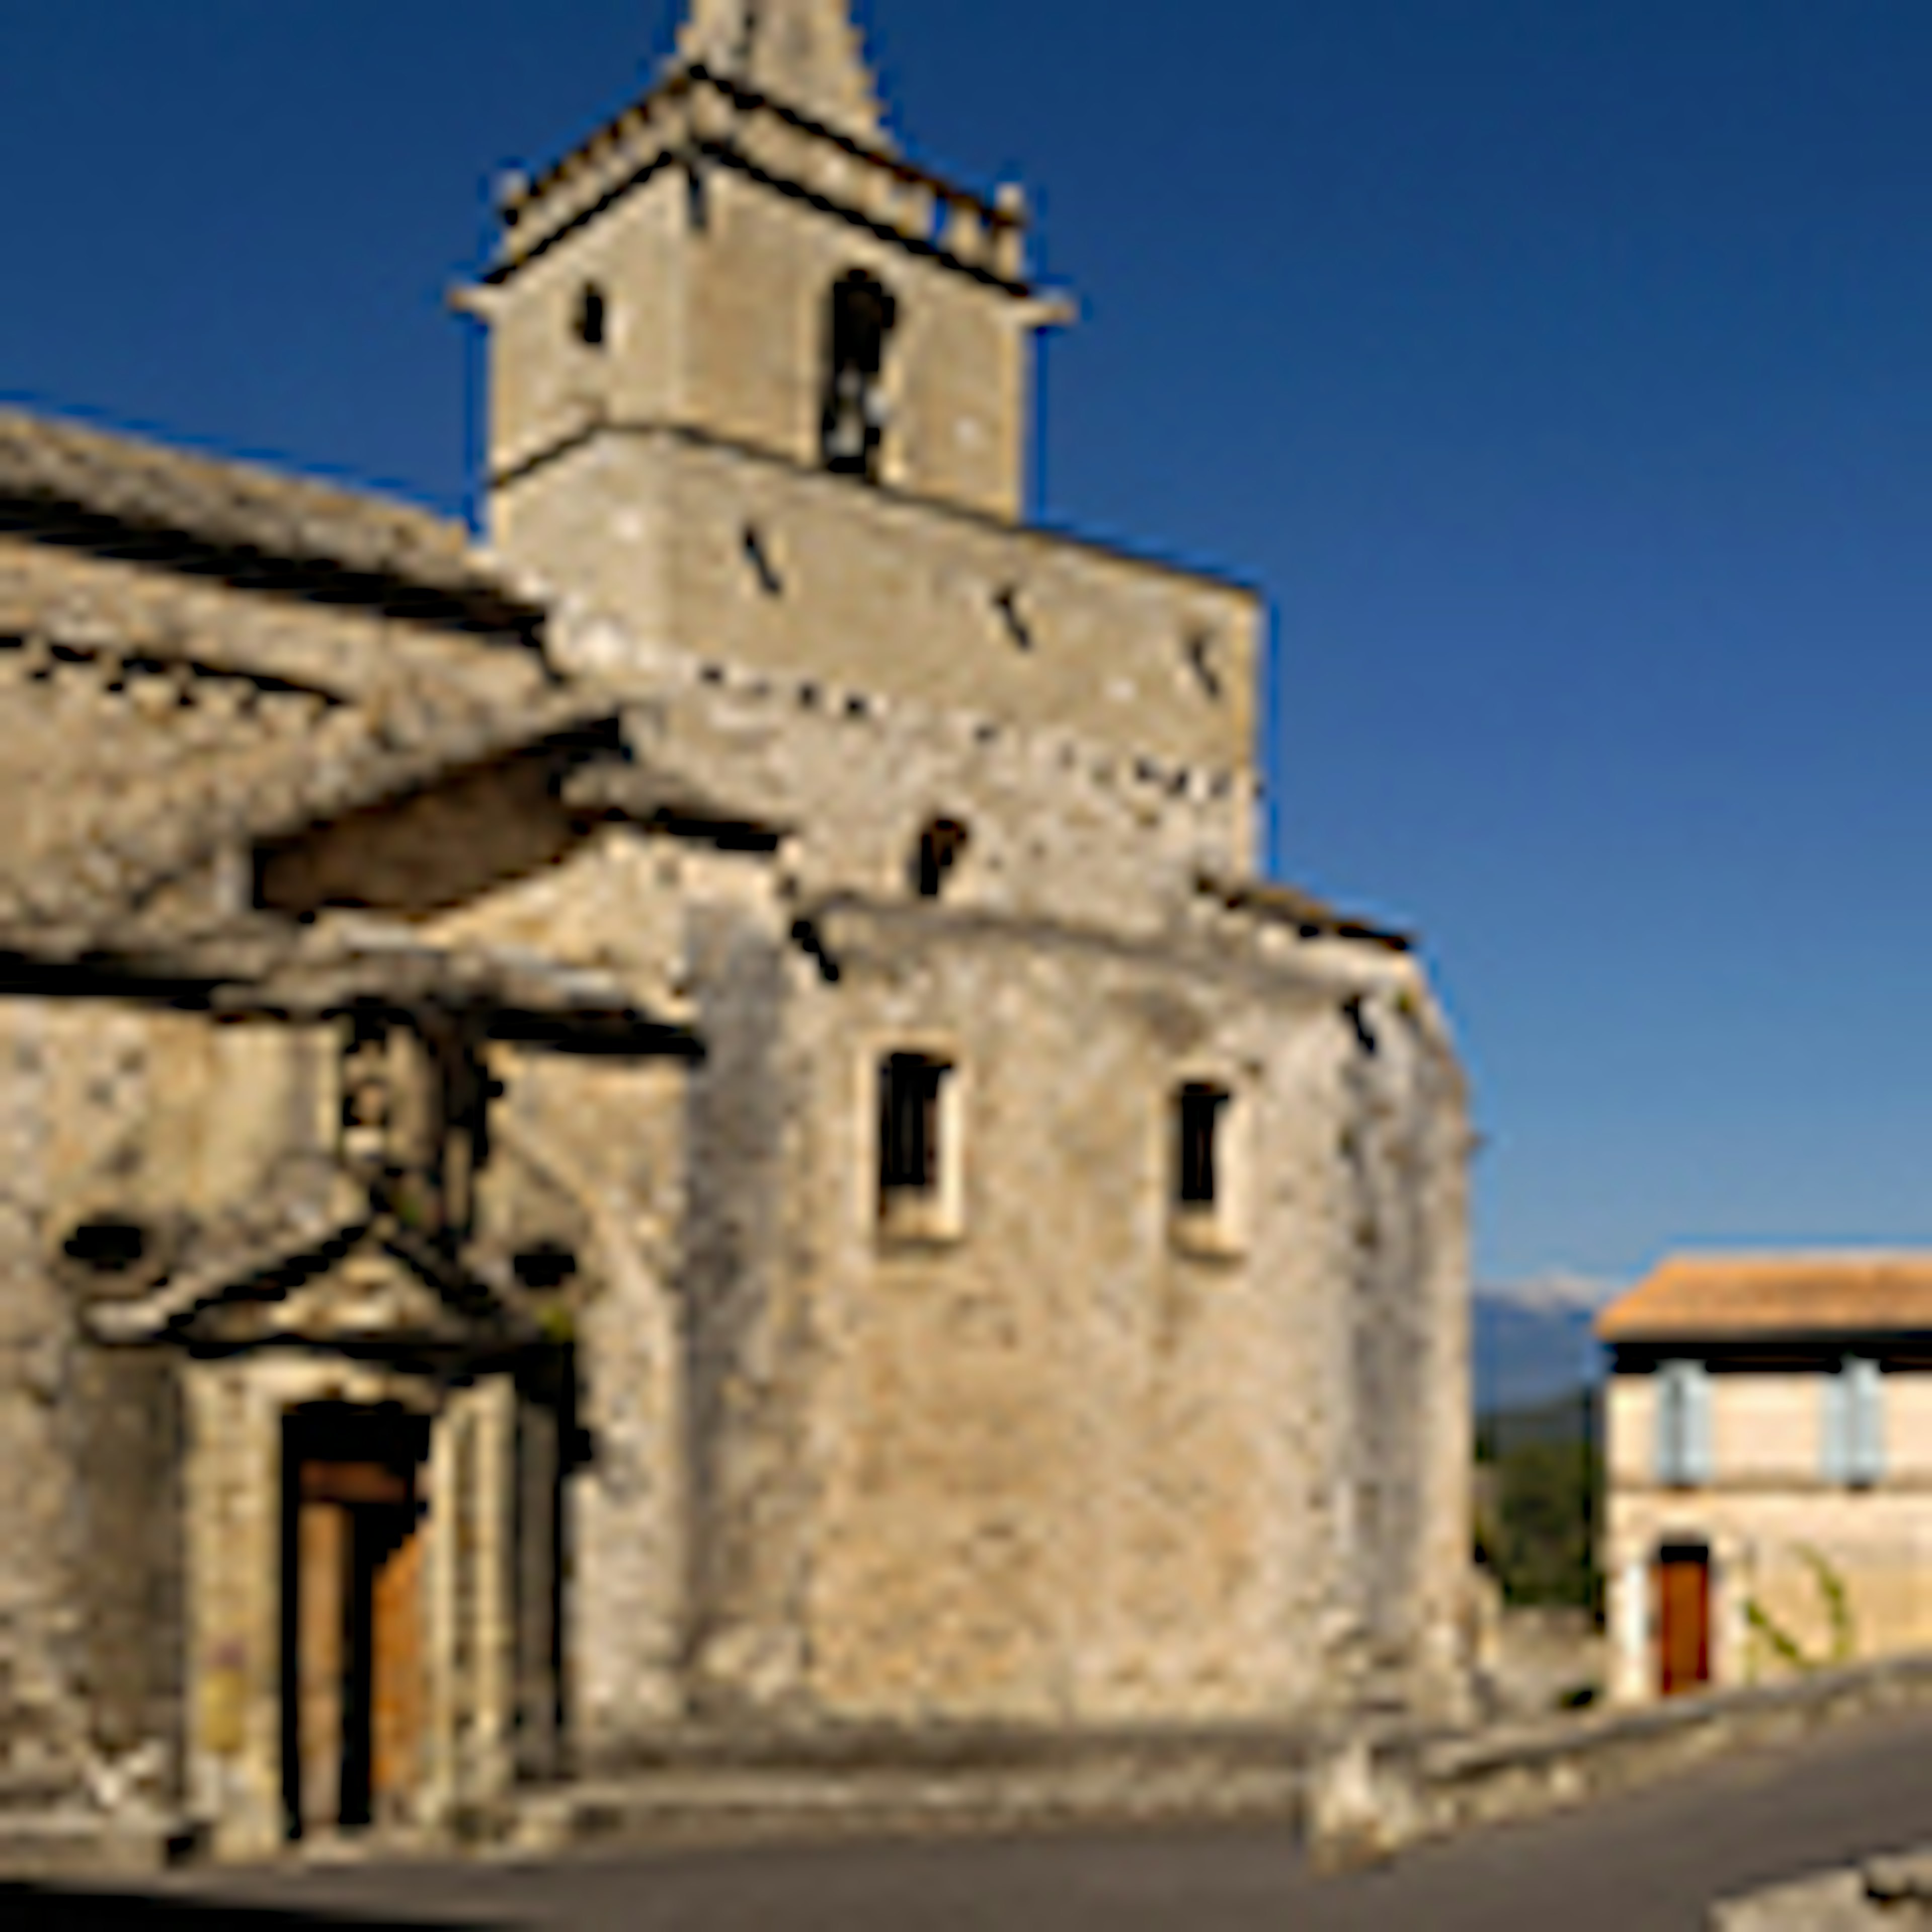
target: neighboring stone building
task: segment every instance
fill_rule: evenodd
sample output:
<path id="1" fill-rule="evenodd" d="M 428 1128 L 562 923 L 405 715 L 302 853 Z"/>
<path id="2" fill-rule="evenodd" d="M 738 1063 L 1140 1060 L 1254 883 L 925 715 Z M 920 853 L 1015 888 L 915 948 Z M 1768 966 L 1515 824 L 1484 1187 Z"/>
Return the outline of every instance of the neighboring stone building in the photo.
<path id="1" fill-rule="evenodd" d="M 490 548 L 416 510 L 20 415 L 0 415 L 0 662 L 10 838 L 1 860 L 0 1805 L 142 1804 L 201 1822 L 235 1855 L 345 1824 L 489 1816 L 520 1784 L 633 1766 L 700 1736 L 723 1752 L 813 1738 L 1050 1738 L 1452 1714 L 1463 1696 L 1468 1466 L 1462 1078 L 1411 946 L 1254 876 L 1260 608 L 1241 588 L 1028 526 L 1023 502 L 1032 336 L 1060 312 L 1028 284 L 1020 196 L 980 200 L 898 154 L 837 0 L 700 4 L 655 92 L 509 200 L 501 260 L 465 301 L 490 330 Z"/>
<path id="2" fill-rule="evenodd" d="M 1932 1256 L 1871 1254 L 1676 1256 L 1602 1314 L 1598 1331 L 1613 1352 L 1607 1394 L 1606 1549 L 1616 1694 L 1624 1700 L 1766 1680 L 1808 1667 L 1932 1646 Z"/>

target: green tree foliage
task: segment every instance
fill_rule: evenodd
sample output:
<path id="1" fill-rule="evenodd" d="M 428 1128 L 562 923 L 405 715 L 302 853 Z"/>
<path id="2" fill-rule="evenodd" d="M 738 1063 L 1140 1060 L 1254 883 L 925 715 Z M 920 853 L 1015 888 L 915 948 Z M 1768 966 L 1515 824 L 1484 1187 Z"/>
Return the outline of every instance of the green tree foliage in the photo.
<path id="1" fill-rule="evenodd" d="M 1570 1428 L 1511 1428 L 1504 1418 L 1492 1418 L 1480 1432 L 1477 1551 L 1512 1605 L 1566 1606 L 1600 1612 L 1601 1582 L 1597 1556 L 1602 1486 L 1601 1466 L 1590 1404 L 1582 1401 L 1571 1406 L 1576 1425 Z"/>

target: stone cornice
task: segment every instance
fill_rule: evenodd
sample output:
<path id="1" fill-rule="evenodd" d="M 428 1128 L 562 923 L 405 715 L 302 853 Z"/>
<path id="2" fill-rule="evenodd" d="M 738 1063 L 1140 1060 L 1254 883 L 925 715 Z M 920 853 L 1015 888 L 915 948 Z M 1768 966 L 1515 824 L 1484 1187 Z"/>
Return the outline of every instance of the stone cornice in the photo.
<path id="1" fill-rule="evenodd" d="M 887 483 L 860 483 L 758 445 L 718 434 L 709 428 L 666 418 L 626 418 L 600 416 L 490 476 L 492 490 L 506 489 L 548 468 L 604 435 L 670 440 L 778 470 L 824 489 L 862 492 L 865 499 L 928 512 L 1041 548 L 1064 548 L 1157 576 L 1202 585 L 1259 604 L 1264 594 L 1256 585 L 1234 574 L 1170 560 L 1108 540 L 1038 523 L 1012 520 L 944 496 L 900 488 Z"/>
<path id="2" fill-rule="evenodd" d="M 669 166 L 726 166 L 779 192 L 797 196 L 912 253 L 1024 299 L 1033 293 L 1024 270 L 1027 214 L 1014 194 L 991 200 L 892 154 L 864 144 L 700 65 L 682 70 L 598 131 L 531 183 L 518 188 L 503 202 L 506 232 L 499 260 L 483 279 L 499 285 Z"/>

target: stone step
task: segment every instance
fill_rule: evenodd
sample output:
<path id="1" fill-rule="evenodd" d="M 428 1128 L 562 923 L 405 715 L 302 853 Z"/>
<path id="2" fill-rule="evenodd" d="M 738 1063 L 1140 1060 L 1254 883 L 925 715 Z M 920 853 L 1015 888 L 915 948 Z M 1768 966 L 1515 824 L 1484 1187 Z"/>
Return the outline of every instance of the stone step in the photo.
<path id="1" fill-rule="evenodd" d="M 500 1850 L 512 1856 L 619 1844 L 741 1842 L 834 1837 L 1004 1834 L 1082 1826 L 1132 1826 L 1159 1820 L 1278 1820 L 1286 1830 L 1299 1816 L 1302 1777 L 1294 1764 L 1206 1760 L 1157 1765 L 1126 1763 L 931 1772 L 902 1768 L 835 1770 L 762 1767 L 664 1768 L 521 1796 L 506 1822 Z"/>
<path id="2" fill-rule="evenodd" d="M 158 1870 L 167 1863 L 176 1834 L 172 1826 L 157 1820 L 139 1822 L 112 1819 L 77 1806 L 37 1810 L 20 1808 L 0 1812 L 0 1880 L 38 1880 L 139 1875 Z"/>

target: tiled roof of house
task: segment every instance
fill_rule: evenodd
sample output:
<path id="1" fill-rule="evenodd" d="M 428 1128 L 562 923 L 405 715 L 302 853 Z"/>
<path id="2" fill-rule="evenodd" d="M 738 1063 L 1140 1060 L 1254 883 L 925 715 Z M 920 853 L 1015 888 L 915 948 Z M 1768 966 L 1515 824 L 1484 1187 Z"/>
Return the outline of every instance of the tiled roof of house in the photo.
<path id="1" fill-rule="evenodd" d="M 415 596 L 433 617 L 438 607 L 489 628 L 526 629 L 539 614 L 484 567 L 463 524 L 391 498 L 328 485 L 254 464 L 199 455 L 146 440 L 0 406 L 0 526 L 85 536 L 89 530 L 134 538 L 136 551 L 168 562 L 170 549 L 188 547 L 327 578 L 341 601 L 397 603 Z M 290 573 L 256 570 L 249 580 L 266 583 Z"/>
<path id="2" fill-rule="evenodd" d="M 1677 1256 L 1668 1258 L 1634 1289 L 1605 1309 L 1597 1319 L 1597 1334 L 1606 1343 L 1769 1336 L 1932 1331 L 1932 1253 L 1876 1252 L 1846 1253 Z"/>

